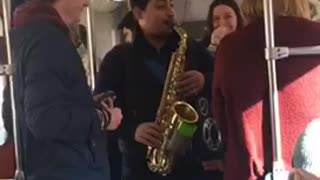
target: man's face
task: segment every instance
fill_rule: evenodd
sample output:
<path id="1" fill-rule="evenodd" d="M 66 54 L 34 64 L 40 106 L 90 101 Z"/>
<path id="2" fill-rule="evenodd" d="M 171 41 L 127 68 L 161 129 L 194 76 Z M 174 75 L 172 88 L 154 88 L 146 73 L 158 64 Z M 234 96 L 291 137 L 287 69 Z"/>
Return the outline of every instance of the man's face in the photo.
<path id="1" fill-rule="evenodd" d="M 89 0 L 58 0 L 56 3 L 60 9 L 61 10 L 68 21 L 67 23 L 70 24 L 78 23 L 80 20 L 81 14 L 84 9 L 89 5 Z"/>
<path id="2" fill-rule="evenodd" d="M 153 35 L 164 35 L 169 33 L 172 31 L 172 27 L 175 21 L 175 11 L 174 9 L 172 0 L 150 0 L 150 1 L 145 9 L 146 10 L 138 10 L 138 16 L 137 14 L 139 24 L 143 31 L 148 34 Z"/>

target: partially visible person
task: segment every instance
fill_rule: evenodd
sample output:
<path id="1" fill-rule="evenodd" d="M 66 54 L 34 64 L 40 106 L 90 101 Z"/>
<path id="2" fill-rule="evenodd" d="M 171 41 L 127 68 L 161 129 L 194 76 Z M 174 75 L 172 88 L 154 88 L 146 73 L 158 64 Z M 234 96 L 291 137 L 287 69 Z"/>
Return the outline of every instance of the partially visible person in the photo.
<path id="1" fill-rule="evenodd" d="M 107 97 L 102 93 L 93 97 L 86 80 L 85 71 L 82 65 L 80 57 L 72 41 L 69 26 L 79 22 L 81 13 L 90 3 L 86 0 L 31 0 L 18 7 L 13 15 L 12 42 L 12 49 L 15 53 L 14 64 L 15 99 L 17 119 L 19 123 L 22 143 L 22 150 L 25 175 L 27 180 L 109 180 L 110 172 L 108 158 L 106 152 L 106 140 L 105 131 L 114 130 L 118 128 L 122 118 L 121 110 L 113 106 L 114 97 Z"/>
<path id="2" fill-rule="evenodd" d="M 218 122 L 226 147 L 224 180 L 246 179 L 250 180 L 263 179 L 264 175 L 272 170 L 272 147 L 269 106 L 268 80 L 266 60 L 264 56 L 265 42 L 263 14 L 263 0 L 244 0 L 242 6 L 243 13 L 247 24 L 244 28 L 226 37 L 219 46 L 216 57 L 213 86 L 213 110 Z M 277 62 L 280 118 L 283 160 L 287 168 L 291 168 L 295 144 L 299 137 L 312 119 L 319 117 L 320 113 L 320 102 L 318 98 L 320 94 L 320 56 L 304 56 L 290 57 Z M 277 46 L 296 47 L 318 45 L 320 44 L 320 24 L 310 20 L 310 8 L 307 0 L 278 0 L 274 2 L 275 12 L 275 41 Z"/>
<path id="3" fill-rule="evenodd" d="M 233 0 L 215 0 L 210 4 L 207 19 L 207 34 L 202 41 L 203 45 L 206 47 L 213 53 L 215 52 L 217 47 L 220 43 L 221 40 L 227 35 L 237 30 L 241 29 L 243 25 L 243 21 L 240 13 L 240 9 L 237 3 Z"/>
<path id="4" fill-rule="evenodd" d="M 136 30 L 137 23 L 135 19 L 134 20 L 133 12 L 131 11 L 129 11 L 122 20 L 118 26 L 118 30 L 120 31 L 121 42 L 128 43 L 129 43 L 133 42 Z"/>
<path id="5" fill-rule="evenodd" d="M 75 24 L 74 24 L 69 27 L 70 31 L 70 34 L 72 41 L 77 49 L 78 52 L 81 58 L 86 74 L 88 85 L 91 86 L 92 84 L 90 64 L 89 54 L 88 49 L 87 38 L 88 36 L 86 27 L 84 25 L 77 23 Z M 96 69 L 93 70 L 96 72 Z"/>
<path id="6" fill-rule="evenodd" d="M 206 47 L 213 57 L 215 57 L 216 50 L 221 41 L 225 36 L 242 28 L 243 23 L 238 4 L 233 0 L 215 0 L 210 4 L 208 13 L 207 22 L 207 33 L 203 40 L 202 39 L 202 44 Z M 206 154 L 203 162 L 203 166 L 207 171 L 209 177 L 219 179 L 218 176 L 222 177 L 223 167 L 223 160 L 222 162 L 223 155 L 223 145 L 219 144 L 222 148 L 219 149 L 215 148 L 214 151 L 211 149 L 202 154 Z M 212 99 L 208 98 L 209 107 L 210 108 L 212 103 Z M 217 138 L 213 139 L 215 140 L 219 139 L 219 134 L 211 136 Z M 216 116 L 212 116 L 212 121 L 216 120 Z M 211 128 L 211 130 L 207 132 L 214 132 L 213 130 L 215 128 Z M 219 143 L 220 140 L 212 142 Z M 220 132 L 216 127 L 215 131 Z M 209 112 L 212 110 L 209 108 Z M 211 142 L 208 139 L 207 142 Z M 215 122 L 212 124 L 215 125 Z"/>
<path id="7" fill-rule="evenodd" d="M 122 175 L 122 156 L 120 151 L 118 134 L 115 132 L 108 132 L 108 151 L 109 159 L 110 163 L 111 175 L 112 180 L 120 180 Z M 129 11 L 123 18 L 119 24 L 117 28 L 120 34 L 120 44 L 125 43 L 131 43 L 134 41 L 137 23 L 135 19 L 134 20 L 133 12 Z M 97 90 L 100 91 L 102 90 L 100 88 L 102 84 L 99 82 L 97 85 Z M 106 90 L 108 89 L 103 89 Z"/>
<path id="8" fill-rule="evenodd" d="M 320 118 L 311 121 L 303 132 L 299 137 L 296 144 L 294 152 L 293 161 L 293 167 L 302 169 L 319 177 L 320 177 L 320 144 L 318 139 L 320 136 Z"/>
<path id="9" fill-rule="evenodd" d="M 72 41 L 76 47 L 77 48 L 78 48 L 82 45 L 84 45 L 87 49 L 87 32 L 86 28 L 83 24 L 77 23 L 75 24 L 70 25 L 69 30 L 70 28 L 70 34 Z"/>

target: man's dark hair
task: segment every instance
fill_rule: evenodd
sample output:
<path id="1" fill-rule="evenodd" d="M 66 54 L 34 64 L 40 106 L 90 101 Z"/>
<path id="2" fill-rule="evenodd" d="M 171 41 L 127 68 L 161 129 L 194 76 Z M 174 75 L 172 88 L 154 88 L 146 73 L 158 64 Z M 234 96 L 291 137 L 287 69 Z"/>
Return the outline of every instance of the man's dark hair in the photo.
<path id="1" fill-rule="evenodd" d="M 146 8 L 148 4 L 151 0 L 130 0 L 130 3 L 132 8 L 137 7 L 143 10 L 145 10 L 145 8 Z"/>
<path id="2" fill-rule="evenodd" d="M 127 28 L 131 30 L 134 30 L 137 24 L 136 25 L 136 21 L 132 12 L 133 11 L 131 11 L 127 13 L 121 21 L 119 25 L 118 24 L 118 29 L 120 30 L 124 28 Z"/>

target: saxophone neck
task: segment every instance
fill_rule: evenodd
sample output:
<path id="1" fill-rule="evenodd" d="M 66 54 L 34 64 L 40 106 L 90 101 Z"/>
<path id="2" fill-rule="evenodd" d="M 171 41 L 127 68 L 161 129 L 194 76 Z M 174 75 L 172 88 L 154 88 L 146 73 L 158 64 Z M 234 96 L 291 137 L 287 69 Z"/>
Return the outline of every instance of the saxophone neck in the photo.
<path id="1" fill-rule="evenodd" d="M 173 28 L 175 32 L 176 32 L 179 37 L 179 39 L 180 39 L 178 43 L 179 45 L 177 50 L 175 54 L 176 54 L 181 57 L 185 57 L 185 54 L 187 50 L 187 41 L 188 37 L 187 33 L 181 26 L 175 25 Z"/>
<path id="2" fill-rule="evenodd" d="M 187 33 L 181 26 L 177 25 L 174 25 L 173 27 L 174 31 L 178 34 L 181 39 L 187 39 L 188 35 L 187 37 Z"/>

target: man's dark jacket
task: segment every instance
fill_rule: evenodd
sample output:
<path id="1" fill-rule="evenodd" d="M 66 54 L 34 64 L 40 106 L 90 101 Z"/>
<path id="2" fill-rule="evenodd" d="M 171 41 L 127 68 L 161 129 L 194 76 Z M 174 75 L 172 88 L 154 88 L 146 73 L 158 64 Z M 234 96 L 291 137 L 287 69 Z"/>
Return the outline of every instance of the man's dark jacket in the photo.
<path id="1" fill-rule="evenodd" d="M 146 153 L 146 146 L 138 143 L 134 140 L 134 134 L 138 125 L 144 122 L 153 122 L 155 119 L 160 100 L 162 93 L 164 81 L 166 75 L 169 62 L 171 55 L 177 48 L 179 38 L 175 33 L 171 35 L 169 39 L 161 49 L 157 50 L 150 45 L 139 30 L 135 40 L 132 44 L 122 44 L 115 47 L 105 56 L 100 68 L 96 89 L 96 94 L 108 90 L 112 90 L 116 92 L 119 107 L 120 106 L 124 114 L 124 119 L 118 132 L 120 138 L 121 150 L 123 154 L 124 175 L 129 174 L 131 179 L 135 179 L 139 177 L 153 178 L 156 176 L 147 176 L 151 173 L 147 170 Z M 210 96 L 212 73 L 213 65 L 213 61 L 209 53 L 203 48 L 193 41 L 189 41 L 187 53 L 186 70 L 197 70 L 204 74 L 206 83 L 202 95 Z M 201 168 L 195 154 L 190 153 L 191 156 L 182 159 L 173 173 L 175 177 L 184 178 L 196 177 Z M 192 98 L 190 102 L 195 101 Z M 183 176 L 180 174 L 186 174 Z"/>

